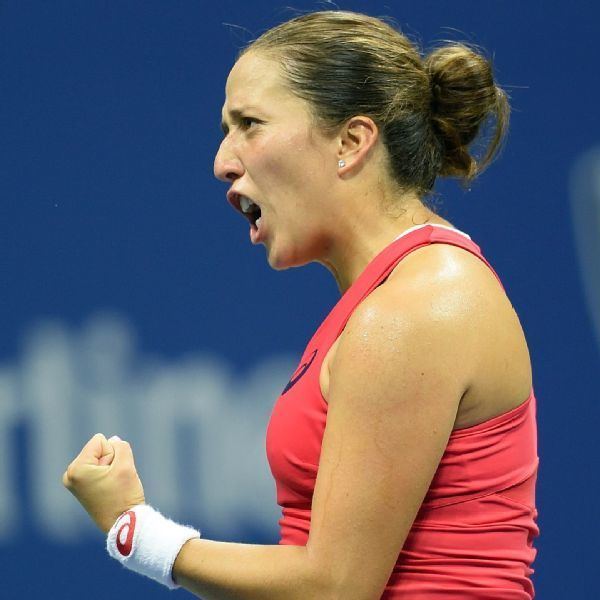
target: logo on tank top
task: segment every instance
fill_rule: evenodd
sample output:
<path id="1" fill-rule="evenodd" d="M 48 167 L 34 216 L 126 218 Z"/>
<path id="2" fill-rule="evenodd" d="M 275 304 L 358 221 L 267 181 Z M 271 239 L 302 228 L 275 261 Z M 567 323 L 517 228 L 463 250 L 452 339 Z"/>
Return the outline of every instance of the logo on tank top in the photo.
<path id="1" fill-rule="evenodd" d="M 316 348 L 311 355 L 309 360 L 299 366 L 292 376 L 292 377 L 284 389 L 282 395 L 291 389 L 303 376 L 307 371 L 311 365 L 315 358 L 318 351 Z"/>

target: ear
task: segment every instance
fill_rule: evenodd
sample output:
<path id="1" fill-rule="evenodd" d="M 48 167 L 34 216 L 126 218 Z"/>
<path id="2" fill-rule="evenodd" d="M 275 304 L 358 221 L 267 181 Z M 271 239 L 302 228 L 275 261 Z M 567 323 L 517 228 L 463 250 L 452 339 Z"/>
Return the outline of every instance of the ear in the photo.
<path id="1" fill-rule="evenodd" d="M 345 165 L 339 168 L 338 173 L 342 175 L 355 171 L 363 166 L 368 156 L 374 147 L 379 137 L 379 128 L 369 116 L 358 115 L 351 118 L 342 128 L 338 136 L 338 160 L 343 162 Z"/>

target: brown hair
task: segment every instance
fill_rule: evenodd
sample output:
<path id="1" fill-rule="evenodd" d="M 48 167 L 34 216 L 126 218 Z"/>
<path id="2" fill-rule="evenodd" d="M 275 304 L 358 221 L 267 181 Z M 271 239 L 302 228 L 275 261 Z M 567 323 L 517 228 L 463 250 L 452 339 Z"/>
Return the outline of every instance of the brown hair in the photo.
<path id="1" fill-rule="evenodd" d="M 242 54 L 254 49 L 272 56 L 280 62 L 283 75 L 292 92 L 309 103 L 318 123 L 325 131 L 334 132 L 351 117 L 361 114 L 371 117 L 380 129 L 383 142 L 388 152 L 392 176 L 402 186 L 423 195 L 433 188 L 437 176 L 455 176 L 468 183 L 486 167 L 495 156 L 508 127 L 509 107 L 506 95 L 494 82 L 491 63 L 479 53 L 463 44 L 454 43 L 438 48 L 423 59 L 416 47 L 401 33 L 382 20 L 362 14 L 344 11 L 322 11 L 305 14 L 270 29 L 245 48 Z M 476 158 L 469 148 L 488 119 L 494 123 L 494 129 L 483 159 Z"/>

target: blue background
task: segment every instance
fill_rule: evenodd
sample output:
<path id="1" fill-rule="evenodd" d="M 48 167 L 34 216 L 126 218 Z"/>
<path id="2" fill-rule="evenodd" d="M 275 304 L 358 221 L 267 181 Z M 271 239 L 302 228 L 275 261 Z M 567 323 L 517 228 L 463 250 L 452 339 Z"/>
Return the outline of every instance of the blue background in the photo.
<path id="1" fill-rule="evenodd" d="M 212 177 L 212 161 L 220 140 L 220 113 L 226 76 L 242 43 L 292 14 L 278 2 L 120 1 L 4 1 L 0 3 L 0 372 L 0 440 L 7 494 L 0 544 L 1 598 L 103 598 L 127 594 L 148 599 L 166 597 L 166 590 L 122 570 L 104 555 L 101 535 L 81 524 L 67 537 L 43 525 L 45 505 L 36 495 L 38 440 L 59 436 L 62 413 L 48 400 L 50 420 L 33 420 L 23 376 L 32 338 L 48 330 L 67 340 L 79 339 L 97 321 L 121 324 L 136 345 L 127 355 L 139 366 L 136 382 L 162 364 L 174 368 L 197 356 L 223 364 L 229 382 L 243 381 L 265 360 L 298 358 L 312 332 L 339 297 L 331 275 L 316 264 L 279 273 L 269 269 L 262 247 L 251 247 L 246 224 L 225 202 L 226 187 Z M 498 272 L 525 329 L 532 358 L 538 408 L 540 469 L 538 481 L 539 536 L 534 581 L 539 598 L 596 598 L 592 581 L 598 559 L 597 464 L 600 314 L 598 253 L 600 234 L 600 163 L 593 151 L 599 144 L 597 44 L 600 12 L 592 2 L 471 2 L 373 2 L 339 2 L 338 7 L 395 17 L 407 34 L 420 38 L 426 47 L 443 38 L 480 43 L 493 57 L 497 79 L 510 93 L 513 110 L 510 134 L 502 156 L 466 193 L 452 181 L 440 184 L 441 214 L 472 237 Z M 252 518 L 229 529 L 213 525 L 207 512 L 198 526 L 213 539 L 276 544 L 276 528 L 252 525 Z M 73 454 L 100 426 L 87 416 L 69 431 L 68 449 Z M 193 498 L 186 498 L 174 516 L 194 516 Z M 66 505 L 65 514 L 80 516 L 74 501 L 64 491 Z M 223 479 L 221 494 L 236 495 L 236 483 Z M 294 9 L 317 9 L 328 4 L 296 1 Z M 285 383 L 285 369 L 274 370 L 275 383 Z M 264 498 L 277 518 L 274 492 Z M 242 496 L 232 503 L 232 512 L 245 504 Z"/>

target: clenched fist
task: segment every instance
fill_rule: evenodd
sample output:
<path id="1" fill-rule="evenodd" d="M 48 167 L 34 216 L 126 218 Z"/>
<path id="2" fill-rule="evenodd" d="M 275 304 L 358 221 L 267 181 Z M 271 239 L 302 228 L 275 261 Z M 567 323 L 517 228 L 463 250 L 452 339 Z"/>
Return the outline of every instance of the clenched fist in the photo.
<path id="1" fill-rule="evenodd" d="M 98 433 L 89 440 L 78 455 L 68 467 L 63 476 L 63 484 L 77 499 L 102 531 L 107 532 L 122 513 L 145 501 L 143 488 L 135 467 L 132 451 L 129 444 L 115 436 L 107 440 L 103 434 Z"/>

